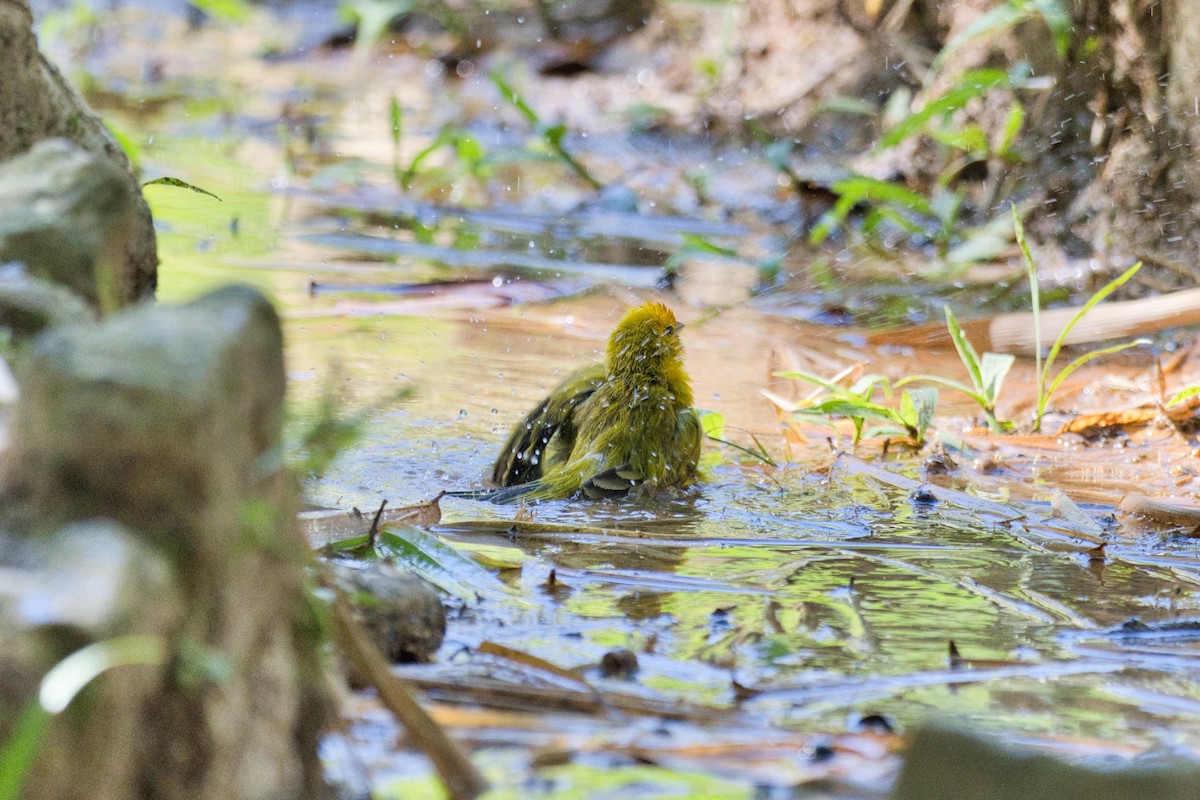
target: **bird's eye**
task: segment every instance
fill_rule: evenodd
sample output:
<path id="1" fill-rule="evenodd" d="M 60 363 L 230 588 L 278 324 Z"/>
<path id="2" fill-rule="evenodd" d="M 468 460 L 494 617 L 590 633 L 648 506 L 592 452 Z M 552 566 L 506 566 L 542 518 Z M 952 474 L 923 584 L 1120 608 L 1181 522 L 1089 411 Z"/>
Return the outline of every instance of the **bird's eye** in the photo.
<path id="1" fill-rule="evenodd" d="M 675 328 L 673 325 L 668 325 L 664 330 L 664 335 L 670 335 L 674 332 Z"/>

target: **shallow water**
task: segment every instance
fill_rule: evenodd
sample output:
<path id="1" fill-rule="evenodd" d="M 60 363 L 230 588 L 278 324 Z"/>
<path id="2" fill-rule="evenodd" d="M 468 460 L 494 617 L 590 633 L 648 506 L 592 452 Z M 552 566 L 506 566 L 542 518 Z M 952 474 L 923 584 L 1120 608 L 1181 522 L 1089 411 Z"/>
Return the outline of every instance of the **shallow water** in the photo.
<path id="1" fill-rule="evenodd" d="M 472 552 L 487 546 L 518 565 L 498 573 L 494 596 L 462 606 L 436 665 L 413 669 L 413 675 L 488 669 L 469 655 L 483 641 L 501 642 L 569 670 L 620 646 L 640 652 L 637 692 L 731 707 L 792 730 L 820 733 L 845 730 L 849 714 L 883 713 L 904 731 L 926 719 L 953 720 L 1015 739 L 1062 740 L 1068 753 L 1187 744 L 1200 735 L 1200 639 L 1186 630 L 1151 638 L 1111 632 L 1133 616 L 1152 624 L 1196 615 L 1196 540 L 1114 530 L 1105 558 L 1088 557 L 1089 538 L 1029 500 L 1060 484 L 1087 500 L 1089 485 L 1133 481 L 1131 458 L 1083 455 L 1068 478 L 1061 463 L 1020 462 L 998 479 L 949 486 L 989 500 L 978 507 L 934 487 L 942 502 L 921 503 L 906 484 L 879 478 L 878 468 L 919 481 L 917 458 L 865 448 L 858 458 L 833 458 L 818 428 L 803 441 L 785 438 L 775 411 L 762 397 L 783 352 L 800 352 L 823 375 L 860 359 L 899 375 L 919 371 L 960 374 L 952 351 L 889 346 L 848 327 L 813 324 L 804 302 L 822 297 L 810 287 L 780 299 L 753 295 L 759 276 L 750 259 L 687 259 L 673 294 L 663 295 L 688 325 L 683 337 L 699 406 L 724 414 L 727 438 L 752 448 L 754 435 L 781 466 L 768 467 L 730 448 L 710 442 L 710 479 L 685 496 L 613 504 L 543 503 L 536 521 L 569 526 L 566 531 L 511 534 L 513 509 L 447 498 L 437 535 Z M 186 35 L 176 22 L 140 17 L 130 29 L 162 32 L 140 57 L 166 64 L 167 82 L 147 83 L 133 56 L 112 51 L 91 61 L 99 88 L 122 90 L 107 112 L 137 142 L 147 178 L 168 173 L 217 193 L 223 202 L 160 187 L 146 190 L 160 227 L 162 300 L 179 301 L 232 279 L 261 286 L 278 301 L 286 331 L 295 430 L 304 425 L 325 385 L 334 384 L 347 409 L 375 405 L 362 439 L 306 488 L 313 503 L 343 509 L 417 503 L 443 490 L 476 487 L 511 425 L 569 370 L 597 358 L 615 318 L 660 281 L 662 262 L 695 233 L 742 252 L 765 252 L 785 235 L 761 210 L 778 187 L 772 172 L 740 150 L 611 134 L 611 120 L 597 118 L 606 138 L 571 141 L 599 172 L 630 175 L 639 212 L 604 207 L 554 165 L 531 159 L 484 183 L 452 174 L 439 189 L 400 193 L 393 183 L 386 100 L 399 95 L 423 140 L 457 114 L 495 148 L 514 146 L 514 126 L 489 129 L 473 115 L 495 110 L 486 82 L 430 78 L 426 57 L 396 52 L 363 66 L 344 53 L 316 53 L 272 63 L 256 58 L 253 30 Z M 394 730 L 365 711 L 359 721 L 355 760 L 367 763 L 377 783 L 425 777 L 425 764 L 387 745 Z M 534 772 L 528 760 L 503 748 L 523 739 L 502 731 L 479 758 L 511 789 Z M 679 201 L 684 171 L 705 164 L 717 188 L 749 196 L 726 208 Z M 601 784 L 597 775 L 546 773 L 545 794 Z M 629 778 L 662 787 L 706 771 L 694 765 L 667 776 Z M 749 779 L 718 785 L 707 778 L 713 796 L 747 796 Z M 967 659 L 996 661 L 949 672 L 948 641 Z M 573 90 L 571 83 L 542 81 L 550 102 Z M 646 164 L 668 173 L 655 195 Z M 578 723 L 554 716 L 551 727 L 565 735 Z M 566 591 L 545 591 L 551 568 Z M 737 703 L 733 679 L 751 695 Z M 788 264 L 817 257 L 793 251 Z"/>

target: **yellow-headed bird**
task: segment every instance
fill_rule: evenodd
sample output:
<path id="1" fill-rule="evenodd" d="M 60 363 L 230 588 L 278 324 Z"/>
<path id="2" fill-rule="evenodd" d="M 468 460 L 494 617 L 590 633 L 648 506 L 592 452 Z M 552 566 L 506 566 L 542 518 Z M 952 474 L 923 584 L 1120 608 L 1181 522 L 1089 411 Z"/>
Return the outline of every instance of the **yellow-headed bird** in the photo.
<path id="1" fill-rule="evenodd" d="M 695 481 L 703 436 L 700 418 L 694 406 L 689 378 L 684 369 L 680 325 L 671 310 L 658 302 L 647 302 L 628 311 L 608 339 L 605 362 L 576 370 L 516 426 L 493 468 L 492 481 L 501 488 L 475 495 L 499 503 L 519 498 L 542 499 L 571 497 L 579 492 L 589 499 L 620 497 L 641 484 L 662 488 L 685 486 Z"/>

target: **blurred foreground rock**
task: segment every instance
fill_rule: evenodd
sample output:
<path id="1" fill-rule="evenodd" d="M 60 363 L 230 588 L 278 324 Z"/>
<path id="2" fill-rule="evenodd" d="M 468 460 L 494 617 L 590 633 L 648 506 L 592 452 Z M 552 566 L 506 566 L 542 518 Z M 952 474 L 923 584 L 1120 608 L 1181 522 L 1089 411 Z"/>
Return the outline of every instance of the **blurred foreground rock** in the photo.
<path id="1" fill-rule="evenodd" d="M 150 213 L 127 157 L 98 115 L 93 112 L 57 69 L 39 52 L 32 28 L 33 17 L 27 0 L 0 0 L 0 97 L 0 162 L 25 152 L 42 140 L 57 137 L 69 139 L 78 147 L 109 164 L 119 175 L 121 201 L 128 210 L 128 226 L 115 257 L 117 284 L 122 303 L 153 296 L 157 281 L 157 263 L 156 238 Z"/>
<path id="2" fill-rule="evenodd" d="M 0 332 L 7 331 L 12 341 L 18 343 L 26 341 L 46 328 L 57 325 L 94 321 L 94 313 L 77 294 L 61 286 L 26 275 L 22 266 L 13 265 L 8 267 L 0 267 Z"/>
<path id="3" fill-rule="evenodd" d="M 67 139 L 45 139 L 26 152 L 0 164 L 0 263 L 13 262 L 24 265 L 30 275 L 64 286 L 88 301 L 93 307 L 115 309 L 133 297 L 131 286 L 123 285 L 122 261 L 135 223 L 135 209 L 128 189 L 128 173 L 106 158 L 85 151 Z"/>
<path id="4" fill-rule="evenodd" d="M 24 796 L 30 798 L 190 798 L 224 800 L 316 797 L 323 791 L 315 745 L 326 711 L 318 654 L 321 632 L 303 581 L 311 555 L 295 524 L 296 491 L 279 458 L 284 375 L 279 322 L 271 305 L 253 289 L 227 288 L 182 307 L 140 307 L 97 324 L 82 323 L 51 329 L 34 340 L 20 372 L 21 390 L 0 494 L 0 742 L 11 733 L 13 721 L 49 668 L 82 646 L 137 632 L 163 643 L 169 658 L 164 666 L 124 666 L 103 673 L 67 711 L 54 718 Z"/>
<path id="5" fill-rule="evenodd" d="M 1191 800 L 1200 795 L 1200 762 L 1171 759 L 1151 764 L 1115 767 L 1096 767 L 1070 763 L 1060 758 L 1009 749 L 964 732 L 930 726 L 918 732 L 907 753 L 904 768 L 891 800 L 1088 800 L 1132 800 L 1139 798 L 1158 800 Z"/>

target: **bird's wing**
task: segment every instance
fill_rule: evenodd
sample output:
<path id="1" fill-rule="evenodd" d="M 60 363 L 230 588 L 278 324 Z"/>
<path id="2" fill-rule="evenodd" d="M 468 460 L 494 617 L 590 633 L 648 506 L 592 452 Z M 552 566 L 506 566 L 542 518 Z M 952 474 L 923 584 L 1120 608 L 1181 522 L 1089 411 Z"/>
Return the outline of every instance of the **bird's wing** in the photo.
<path id="1" fill-rule="evenodd" d="M 492 482 L 498 487 L 510 487 L 535 481 L 542 476 L 547 448 L 556 435 L 574 440 L 575 431 L 572 416 L 576 407 L 593 393 L 605 378 L 604 365 L 596 364 L 575 371 L 550 393 L 544 401 L 532 411 L 516 426 L 493 467 Z M 574 442 L 568 441 L 560 449 L 569 454 Z"/>
<path id="2" fill-rule="evenodd" d="M 671 485 L 686 485 L 694 479 L 695 468 L 701 449 L 703 436 L 702 425 L 698 412 L 691 406 L 680 412 L 677 424 L 677 432 L 672 445 L 673 453 L 666 458 L 666 462 L 686 470 L 685 474 L 675 477 L 660 475 L 657 479 Z M 647 477 L 627 462 L 616 466 L 605 469 L 588 477 L 580 486 L 587 499 L 608 499 L 622 497 L 644 482 Z"/>
<path id="3" fill-rule="evenodd" d="M 700 412 L 695 407 L 689 407 L 681 411 L 678 423 L 678 431 L 676 441 L 680 451 L 678 462 L 688 466 L 693 476 L 703 448 L 704 434 Z"/>
<path id="4" fill-rule="evenodd" d="M 603 499 L 610 499 L 622 497 L 634 488 L 642 483 L 644 476 L 627 464 L 607 469 L 593 475 L 583 482 L 581 488 L 585 496 L 590 500 Z"/>

